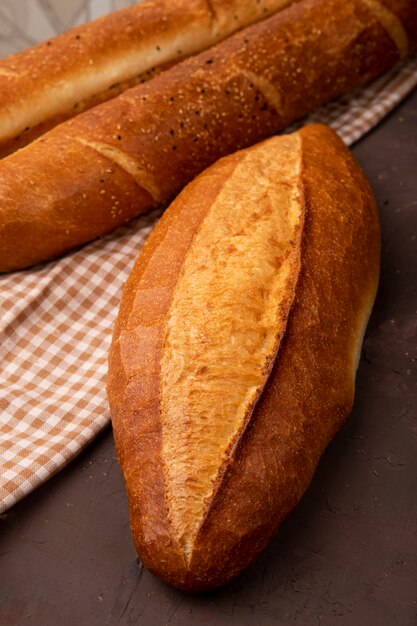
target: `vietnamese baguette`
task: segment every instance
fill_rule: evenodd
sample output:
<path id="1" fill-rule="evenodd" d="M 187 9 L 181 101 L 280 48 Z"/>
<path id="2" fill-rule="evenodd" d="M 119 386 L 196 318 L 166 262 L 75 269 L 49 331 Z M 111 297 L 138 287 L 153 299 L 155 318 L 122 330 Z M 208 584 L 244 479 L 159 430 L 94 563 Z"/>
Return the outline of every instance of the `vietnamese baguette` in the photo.
<path id="1" fill-rule="evenodd" d="M 175 587 L 201 592 L 221 585 L 239 573 L 258 554 L 306 490 L 323 451 L 352 409 L 355 377 L 364 332 L 375 296 L 379 275 L 380 237 L 376 207 L 370 186 L 352 155 L 333 131 L 323 126 L 308 126 L 295 134 L 274 138 L 220 160 L 189 184 L 171 205 L 149 237 L 126 284 L 110 350 L 108 390 L 116 446 L 127 489 L 133 538 L 144 565 Z"/>

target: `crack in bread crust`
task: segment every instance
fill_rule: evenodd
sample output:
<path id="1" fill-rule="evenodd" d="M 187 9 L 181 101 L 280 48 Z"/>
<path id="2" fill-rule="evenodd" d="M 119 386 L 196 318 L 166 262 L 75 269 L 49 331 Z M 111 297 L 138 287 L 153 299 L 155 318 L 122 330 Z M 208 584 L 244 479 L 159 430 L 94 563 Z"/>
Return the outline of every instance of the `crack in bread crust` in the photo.
<path id="1" fill-rule="evenodd" d="M 399 51 L 400 57 L 402 59 L 406 57 L 408 53 L 409 45 L 408 37 L 404 27 L 400 19 L 391 11 L 380 2 L 377 0 L 361 0 L 365 6 L 369 9 L 395 43 Z"/>
<path id="2" fill-rule="evenodd" d="M 151 174 L 137 164 L 136 160 L 124 151 L 109 144 L 93 141 L 80 137 L 75 137 L 76 141 L 91 148 L 101 155 L 107 158 L 115 163 L 134 178 L 135 182 L 146 191 L 147 191 L 155 202 L 159 202 L 161 198 L 160 190 Z"/>
<path id="3" fill-rule="evenodd" d="M 271 82 L 260 76 L 257 76 L 255 73 L 248 70 L 240 71 L 258 90 L 264 97 L 270 105 L 275 108 L 276 112 L 280 115 L 283 115 L 282 99 L 280 94 L 278 90 Z"/>
<path id="4" fill-rule="evenodd" d="M 166 498 L 171 525 L 188 562 L 192 556 L 193 541 L 222 474 L 222 468 L 249 421 L 253 409 L 271 370 L 285 326 L 298 274 L 303 215 L 303 204 L 299 186 L 300 168 L 300 146 L 297 138 L 282 137 L 270 142 L 270 150 L 254 149 L 246 154 L 227 181 L 203 222 L 184 261 L 176 286 L 166 324 L 165 338 L 161 361 L 161 414 Z M 251 175 L 255 181 L 249 195 L 245 194 L 245 181 Z"/>

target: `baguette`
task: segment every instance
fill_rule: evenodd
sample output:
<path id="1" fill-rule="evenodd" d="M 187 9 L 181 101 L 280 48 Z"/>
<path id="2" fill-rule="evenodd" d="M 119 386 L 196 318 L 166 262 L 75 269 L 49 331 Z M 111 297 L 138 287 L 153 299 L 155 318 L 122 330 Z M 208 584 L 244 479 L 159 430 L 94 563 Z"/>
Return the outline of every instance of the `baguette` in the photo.
<path id="1" fill-rule="evenodd" d="M 170 200 L 196 175 L 220 157 L 252 144 L 276 132 L 321 104 L 366 83 L 390 68 L 417 45 L 417 2 L 413 0 L 302 0 L 271 17 L 236 34 L 208 51 L 184 61 L 149 81 L 62 124 L 28 146 L 0 162 L 0 271 L 10 271 L 52 258 L 112 230 L 141 213 Z"/>
<path id="2" fill-rule="evenodd" d="M 118 11 L 87 24 L 74 28 L 63 34 L 0 61 L 0 159 L 27 144 L 59 123 L 86 109 L 112 98 L 133 85 L 144 82 L 163 68 L 213 45 L 239 29 L 264 18 L 287 5 L 294 0 L 176 0 L 148 0 L 138 5 Z"/>
<path id="3" fill-rule="evenodd" d="M 331 129 L 311 125 L 292 135 L 276 137 L 220 160 L 185 188 L 168 209 L 149 238 L 125 286 L 109 355 L 108 392 L 116 446 L 127 488 L 133 541 L 145 566 L 171 584 L 183 590 L 204 591 L 219 586 L 238 574 L 262 549 L 307 488 L 321 455 L 352 409 L 354 383 L 363 335 L 375 296 L 379 271 L 380 237 L 376 207 L 369 184 L 351 154 Z"/>

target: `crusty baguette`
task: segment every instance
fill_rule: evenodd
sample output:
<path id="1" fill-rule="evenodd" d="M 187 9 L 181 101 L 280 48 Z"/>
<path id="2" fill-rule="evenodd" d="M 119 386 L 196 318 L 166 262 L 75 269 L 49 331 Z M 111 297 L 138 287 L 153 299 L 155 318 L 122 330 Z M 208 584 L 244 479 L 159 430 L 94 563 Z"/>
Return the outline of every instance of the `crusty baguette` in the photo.
<path id="1" fill-rule="evenodd" d="M 57 124 L 96 104 L 112 98 L 131 86 L 145 81 L 165 66 L 211 46 L 241 28 L 264 18 L 295 0 L 175 0 L 146 0 L 141 4 L 118 11 L 87 24 L 74 28 L 63 34 L 0 61 L 0 158 L 22 147 Z"/>
<path id="2" fill-rule="evenodd" d="M 0 162 L 0 271 L 10 271 L 51 258 L 112 230 L 144 211 L 169 200 L 197 174 L 220 157 L 267 137 L 317 106 L 375 78 L 417 46 L 417 2 L 413 0 L 302 0 L 281 12 L 236 34 L 208 51 L 181 63 L 144 84 L 61 125 L 23 149 Z"/>
<path id="3" fill-rule="evenodd" d="M 364 331 L 376 293 L 379 270 L 380 237 L 376 207 L 369 184 L 351 154 L 334 132 L 323 126 L 308 126 L 293 135 L 274 138 L 220 160 L 186 187 L 170 206 L 148 240 L 125 286 L 110 352 L 108 390 L 116 447 L 127 486 L 132 532 L 139 555 L 149 569 L 173 585 L 186 590 L 201 591 L 218 586 L 240 572 L 258 554 L 307 488 L 321 454 L 352 408 L 355 375 Z"/>

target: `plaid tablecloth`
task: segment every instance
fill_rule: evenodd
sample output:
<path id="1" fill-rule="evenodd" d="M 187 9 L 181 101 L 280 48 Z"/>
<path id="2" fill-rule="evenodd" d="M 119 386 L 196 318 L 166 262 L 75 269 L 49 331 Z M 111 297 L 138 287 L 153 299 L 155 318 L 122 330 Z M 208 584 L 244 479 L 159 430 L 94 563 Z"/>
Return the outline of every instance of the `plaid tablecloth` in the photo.
<path id="1" fill-rule="evenodd" d="M 158 212 L 153 212 L 110 235 L 56 261 L 34 269 L 0 276 L 0 512 L 4 511 L 61 469 L 109 423 L 110 418 L 105 391 L 108 350 L 122 287 L 144 241 L 158 217 Z M 350 146 L 374 126 L 417 85 L 417 57 L 413 57 L 366 88 L 319 109 L 302 123 L 315 121 L 330 124 Z"/>

